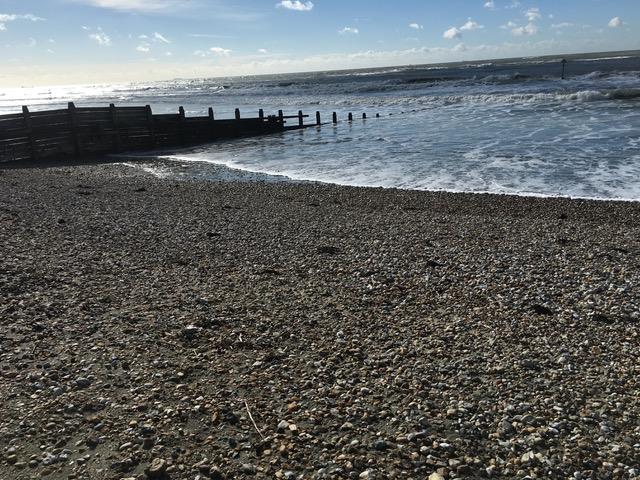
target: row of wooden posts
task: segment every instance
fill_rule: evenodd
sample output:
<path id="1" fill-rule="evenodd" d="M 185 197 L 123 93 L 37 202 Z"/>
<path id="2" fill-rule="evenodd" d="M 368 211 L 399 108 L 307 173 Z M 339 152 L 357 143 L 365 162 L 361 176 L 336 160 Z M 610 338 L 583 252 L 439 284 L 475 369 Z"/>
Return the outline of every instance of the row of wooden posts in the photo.
<path id="1" fill-rule="evenodd" d="M 284 116 L 282 110 L 279 110 L 278 117 L 280 120 L 298 118 L 298 127 L 303 127 L 314 126 L 312 125 L 304 125 L 304 119 L 309 117 L 309 115 L 304 115 L 302 110 L 298 111 L 298 115 L 290 116 Z M 320 111 L 316 111 L 315 115 L 316 121 L 315 126 L 321 126 L 322 124 Z M 338 116 L 337 112 L 333 112 L 332 117 L 332 124 L 338 124 Z M 236 120 L 241 120 L 240 109 L 235 109 L 235 116 Z M 259 109 L 259 119 L 265 119 L 263 109 Z M 354 119 L 353 113 L 349 112 L 348 115 L 348 121 L 352 122 Z M 213 119 L 214 117 L 213 109 L 210 106 L 209 111 L 209 117 Z M 362 119 L 367 120 L 367 114 L 362 112 Z M 376 114 L 376 118 L 380 118 L 380 114 Z M 180 107 L 181 110 L 183 107 Z"/>
<path id="2" fill-rule="evenodd" d="M 322 125 L 320 112 L 316 112 L 315 124 L 305 124 L 306 115 L 300 110 L 297 115 L 286 116 L 281 109 L 276 115 L 265 116 L 263 108 L 259 110 L 257 118 L 242 118 L 239 109 L 235 109 L 235 118 L 218 120 L 214 116 L 213 108 L 209 108 L 207 117 L 186 117 L 184 107 L 179 107 L 177 114 L 153 114 L 150 106 L 138 107 L 116 107 L 113 103 L 108 107 L 77 107 L 71 101 L 66 109 L 31 112 L 27 106 L 23 107 L 21 113 L 0 115 L 0 162 L 19 160 L 33 161 L 57 157 L 107 154 L 189 146 L 231 138 L 253 136 Z M 338 116 L 335 111 L 331 119 L 334 124 L 338 124 Z M 286 125 L 289 119 L 297 119 L 297 125 Z M 348 120 L 353 122 L 354 114 L 348 113 Z"/>

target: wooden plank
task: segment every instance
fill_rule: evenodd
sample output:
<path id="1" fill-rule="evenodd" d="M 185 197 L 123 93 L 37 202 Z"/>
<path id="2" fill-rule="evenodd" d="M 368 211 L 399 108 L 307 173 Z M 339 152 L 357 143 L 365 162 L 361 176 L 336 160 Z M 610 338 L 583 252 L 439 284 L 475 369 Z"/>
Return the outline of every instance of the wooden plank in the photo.
<path id="1" fill-rule="evenodd" d="M 6 114 L 0 115 L 0 122 L 7 121 L 16 120 L 20 120 L 22 119 L 22 115 L 21 113 L 18 113 L 14 114 Z"/>
<path id="2" fill-rule="evenodd" d="M 79 115 L 86 114 L 86 113 L 97 114 L 110 114 L 110 108 L 108 107 L 77 107 L 76 110 Z"/>
<path id="3" fill-rule="evenodd" d="M 10 128 L 13 126 L 22 126 L 23 124 L 23 120 L 22 116 L 19 118 L 11 118 L 3 120 L 0 120 L 0 128 Z"/>
<path id="4" fill-rule="evenodd" d="M 43 117 L 46 117 L 60 115 L 68 115 L 68 109 L 55 109 L 57 110 L 53 110 L 39 111 L 31 112 L 31 115 L 32 119 Z"/>

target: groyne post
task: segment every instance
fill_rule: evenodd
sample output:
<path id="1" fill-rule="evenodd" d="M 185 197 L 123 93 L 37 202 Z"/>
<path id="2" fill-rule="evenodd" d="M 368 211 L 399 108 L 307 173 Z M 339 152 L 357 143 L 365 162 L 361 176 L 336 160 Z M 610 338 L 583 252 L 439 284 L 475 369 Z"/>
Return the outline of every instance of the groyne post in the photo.
<path id="1" fill-rule="evenodd" d="M 334 124 L 337 124 L 338 122 L 337 113 L 335 112 L 333 112 L 333 116 L 332 120 Z"/>
<path id="2" fill-rule="evenodd" d="M 145 108 L 146 109 L 147 123 L 148 128 L 150 137 L 150 143 L 152 147 L 157 147 L 157 141 L 155 132 L 155 128 L 152 110 L 150 105 L 146 105 Z"/>
<path id="3" fill-rule="evenodd" d="M 348 121 L 351 122 L 353 121 L 353 114 L 350 112 L 349 111 L 348 117 Z"/>
<path id="4" fill-rule="evenodd" d="M 209 120 L 213 122 L 215 120 L 214 116 L 214 112 L 212 107 L 209 107 L 208 112 L 208 114 Z"/>
<path id="5" fill-rule="evenodd" d="M 185 125 L 185 111 L 182 105 L 179 108 L 178 123 L 179 121 L 179 137 L 182 144 L 186 144 L 187 142 L 186 130 Z"/>
<path id="6" fill-rule="evenodd" d="M 278 112 L 278 120 L 281 126 L 284 126 L 284 117 L 283 112 L 284 111 L 280 110 Z"/>
<path id="7" fill-rule="evenodd" d="M 263 109 L 259 109 L 258 115 L 260 120 L 260 121 L 264 121 L 264 113 Z"/>
<path id="8" fill-rule="evenodd" d="M 110 113 L 112 125 L 114 132 L 114 146 L 117 153 L 122 151 L 122 145 L 119 128 L 117 112 L 115 105 L 112 102 L 109 106 Z"/>
<path id="9" fill-rule="evenodd" d="M 73 140 L 75 155 L 80 157 L 81 151 L 81 147 L 79 139 L 78 130 L 77 114 L 75 104 L 72 102 L 68 102 L 69 122 L 70 127 Z"/>
<path id="10" fill-rule="evenodd" d="M 235 111 L 235 118 L 236 120 L 240 120 L 241 118 L 241 114 L 239 108 L 236 108 Z"/>
<path id="11" fill-rule="evenodd" d="M 316 125 L 319 126 L 321 125 L 321 115 L 319 111 L 316 111 Z"/>
<path id="12" fill-rule="evenodd" d="M 22 111 L 24 122 L 27 133 L 30 149 L 31 156 L 33 160 L 37 160 L 38 155 L 37 148 L 35 140 L 33 133 L 33 128 L 29 111 L 27 106 L 23 106 Z"/>
<path id="13" fill-rule="evenodd" d="M 561 79 L 564 80 L 565 78 L 565 69 L 567 62 L 567 60 L 566 59 L 562 59 L 561 64 L 562 64 L 562 68 Z"/>
<path id="14" fill-rule="evenodd" d="M 365 113 L 362 114 L 362 119 L 365 120 L 367 119 L 367 114 Z"/>
<path id="15" fill-rule="evenodd" d="M 299 110 L 298 115 L 298 122 L 300 127 L 303 127 L 304 125 L 304 121 L 303 114 L 302 110 Z"/>

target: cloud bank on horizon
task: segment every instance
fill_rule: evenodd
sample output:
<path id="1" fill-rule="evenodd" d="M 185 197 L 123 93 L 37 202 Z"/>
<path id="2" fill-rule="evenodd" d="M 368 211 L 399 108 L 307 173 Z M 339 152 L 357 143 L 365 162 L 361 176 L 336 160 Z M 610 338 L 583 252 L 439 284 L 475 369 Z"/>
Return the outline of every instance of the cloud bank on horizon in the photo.
<path id="1" fill-rule="evenodd" d="M 435 5 L 419 0 L 373 3 L 369 1 L 305 0 L 123 0 L 4 0 L 0 7 L 0 58 L 11 67 L 0 73 L 0 85 L 10 86 L 22 84 L 26 81 L 48 83 L 81 83 L 99 81 L 130 81 L 191 76 L 218 76 L 367 67 L 579 52 L 640 49 L 640 38 L 635 33 L 640 25 L 640 4 L 635 0 L 568 0 L 560 5 L 552 0 L 472 0 L 461 4 L 455 1 Z"/>

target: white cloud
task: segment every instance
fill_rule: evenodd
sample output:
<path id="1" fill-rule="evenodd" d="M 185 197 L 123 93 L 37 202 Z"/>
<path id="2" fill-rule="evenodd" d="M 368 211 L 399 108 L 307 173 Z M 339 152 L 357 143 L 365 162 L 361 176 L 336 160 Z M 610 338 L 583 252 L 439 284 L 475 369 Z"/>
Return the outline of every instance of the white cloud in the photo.
<path id="1" fill-rule="evenodd" d="M 461 31 L 470 31 L 478 29 L 482 29 L 485 27 L 482 25 L 480 25 L 476 22 L 472 21 L 470 17 L 467 22 L 462 26 L 460 28 Z"/>
<path id="2" fill-rule="evenodd" d="M 136 51 L 143 53 L 148 53 L 150 50 L 150 45 L 148 44 L 142 44 L 137 47 L 136 46 Z"/>
<path id="3" fill-rule="evenodd" d="M 153 36 L 154 40 L 164 43 L 168 44 L 172 42 L 170 41 L 161 34 L 157 32 L 154 32 Z"/>
<path id="4" fill-rule="evenodd" d="M 309 1 L 303 2 L 299 0 L 283 0 L 276 5 L 276 6 L 280 8 L 284 8 L 289 10 L 300 11 L 311 11 L 314 7 L 313 2 Z"/>
<path id="5" fill-rule="evenodd" d="M 494 0 L 490 0 L 485 2 L 484 7 L 485 8 L 492 10 L 496 9 L 495 8 L 495 4 Z"/>
<path id="6" fill-rule="evenodd" d="M 46 19 L 30 14 L 0 14 L 0 31 L 6 31 L 7 29 L 6 23 L 21 20 L 23 20 L 35 22 L 39 21 L 43 21 Z"/>
<path id="7" fill-rule="evenodd" d="M 229 56 L 232 52 L 232 50 L 223 48 L 221 47 L 211 47 L 208 51 L 217 56 Z"/>
<path id="8" fill-rule="evenodd" d="M 89 35 L 90 39 L 96 42 L 101 46 L 110 46 L 112 45 L 111 38 L 106 34 L 102 32 L 97 32 L 99 33 L 94 33 Z"/>
<path id="9" fill-rule="evenodd" d="M 611 28 L 619 28 L 623 26 L 625 24 L 624 23 L 620 17 L 614 17 L 609 21 L 608 26 Z"/>
<path id="10" fill-rule="evenodd" d="M 511 21 L 508 21 L 507 24 L 501 26 L 500 28 L 505 29 L 512 29 L 518 27 L 518 26 L 515 22 Z"/>
<path id="11" fill-rule="evenodd" d="M 26 20 L 35 22 L 39 21 L 43 21 L 46 19 L 30 14 L 0 14 L 0 22 L 4 23 L 12 21 L 21 20 Z"/>
<path id="12" fill-rule="evenodd" d="M 458 43 L 453 49 L 454 52 L 464 52 L 468 50 L 465 44 L 463 43 Z"/>
<path id="13" fill-rule="evenodd" d="M 267 54 L 269 53 L 267 49 L 261 48 L 262 49 L 258 49 L 258 53 L 263 54 Z"/>
<path id="14" fill-rule="evenodd" d="M 169 9 L 175 7 L 179 7 L 186 3 L 179 0 L 70 0 L 76 3 L 80 3 L 102 8 L 124 11 L 157 12 Z"/>
<path id="15" fill-rule="evenodd" d="M 448 39 L 457 39 L 461 37 L 461 32 L 458 28 L 454 27 L 452 27 L 443 33 L 443 38 Z"/>
<path id="16" fill-rule="evenodd" d="M 574 26 L 574 24 L 572 23 L 567 22 L 563 22 L 558 24 L 553 24 L 550 26 L 554 29 L 559 29 L 568 28 Z"/>
<path id="17" fill-rule="evenodd" d="M 525 26 L 517 27 L 512 29 L 512 34 L 515 36 L 528 36 L 537 34 L 538 30 L 536 25 L 532 23 L 530 23 Z"/>
<path id="18" fill-rule="evenodd" d="M 415 29 L 418 30 L 422 30 L 424 28 L 423 25 L 416 23 L 411 23 L 410 25 L 409 23 L 409 28 Z"/>
<path id="19" fill-rule="evenodd" d="M 359 34 L 359 30 L 360 29 L 347 26 L 345 27 L 338 32 L 341 34 Z"/>
<path id="20" fill-rule="evenodd" d="M 525 16 L 526 16 L 529 22 L 533 22 L 541 18 L 540 8 L 531 8 L 525 12 Z"/>
<path id="21" fill-rule="evenodd" d="M 149 38 L 147 35 L 143 34 L 141 35 L 139 35 L 138 38 L 141 39 L 145 40 Z"/>

